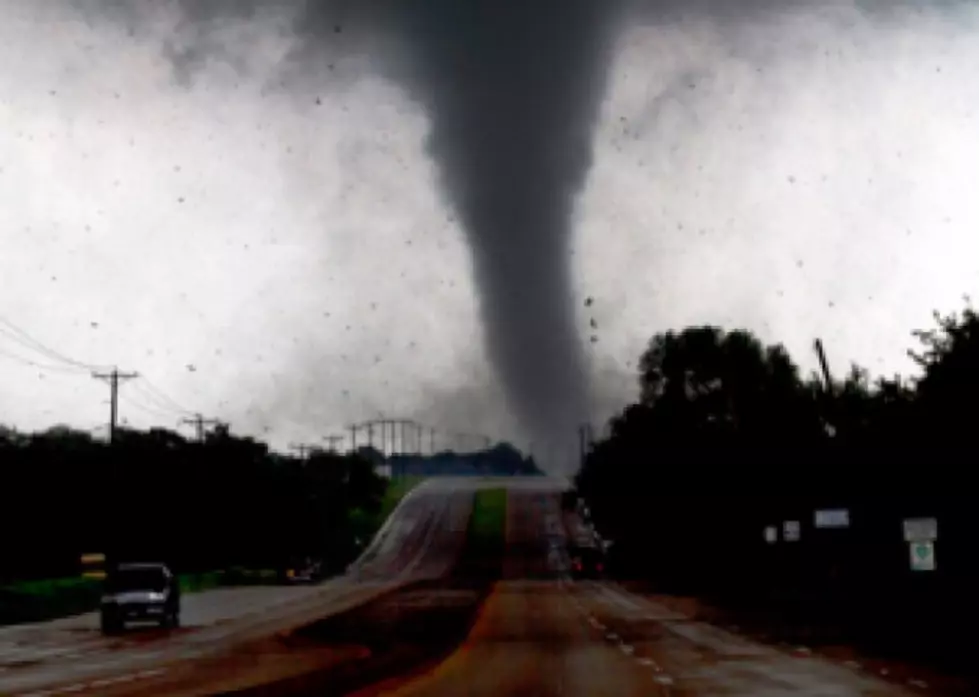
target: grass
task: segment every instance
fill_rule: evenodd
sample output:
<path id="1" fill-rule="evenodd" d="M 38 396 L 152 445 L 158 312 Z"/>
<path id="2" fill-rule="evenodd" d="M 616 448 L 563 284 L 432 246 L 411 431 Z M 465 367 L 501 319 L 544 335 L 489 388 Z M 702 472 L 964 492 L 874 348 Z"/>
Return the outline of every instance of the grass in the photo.
<path id="1" fill-rule="evenodd" d="M 380 510 L 375 520 L 376 526 L 375 531 L 381 526 L 401 500 L 414 488 L 427 478 L 423 476 L 404 476 L 390 480 L 387 487 L 382 501 Z"/>
<path id="2" fill-rule="evenodd" d="M 45 621 L 61 617 L 93 611 L 97 608 L 102 591 L 102 580 L 80 577 L 21 581 L 0 587 L 0 626 L 14 624 Z M 235 567 L 227 570 L 185 574 L 178 575 L 181 590 L 186 593 L 198 592 L 220 587 L 269 584 L 276 583 L 277 575 L 274 570 L 256 570 Z"/>
<path id="3" fill-rule="evenodd" d="M 42 621 L 73 614 L 89 611 L 97 607 L 102 589 L 100 580 L 77 577 L 68 578 L 26 581 L 11 584 L 0 588 L 0 625 Z"/>
<path id="4" fill-rule="evenodd" d="M 470 528 L 470 540 L 480 544 L 495 545 L 502 545 L 505 528 L 505 521 L 507 505 L 507 494 L 505 488 L 481 489 L 475 493 Z"/>
<path id="5" fill-rule="evenodd" d="M 349 515 L 349 521 L 351 533 L 360 542 L 349 552 L 354 556 L 367 546 L 371 540 L 403 498 L 413 489 L 427 478 L 423 476 L 406 476 L 389 480 L 381 501 L 381 505 L 376 513 L 370 513 L 359 508 L 351 511 Z"/>
<path id="6" fill-rule="evenodd" d="M 498 579 L 502 570 L 502 561 L 505 538 L 505 527 L 507 504 L 507 494 L 505 488 L 481 489 L 475 493 L 473 507 L 468 528 L 466 549 L 464 553 L 466 573 L 482 579 Z"/>

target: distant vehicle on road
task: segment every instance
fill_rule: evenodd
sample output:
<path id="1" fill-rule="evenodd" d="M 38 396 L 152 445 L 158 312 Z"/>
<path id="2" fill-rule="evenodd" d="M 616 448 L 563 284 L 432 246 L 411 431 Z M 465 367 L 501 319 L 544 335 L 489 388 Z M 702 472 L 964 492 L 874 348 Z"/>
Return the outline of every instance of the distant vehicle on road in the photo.
<path id="1" fill-rule="evenodd" d="M 580 546 L 571 550 L 571 570 L 574 578 L 593 579 L 601 578 L 604 574 L 605 566 L 604 556 L 599 548 Z"/>
<path id="2" fill-rule="evenodd" d="M 100 606 L 101 628 L 104 633 L 112 633 L 125 629 L 127 621 L 154 621 L 167 628 L 178 627 L 180 623 L 180 592 L 178 580 L 165 563 L 124 563 L 111 568 L 107 574 Z"/>
<path id="3" fill-rule="evenodd" d="M 323 574 L 321 562 L 305 559 L 298 563 L 294 564 L 286 570 L 285 577 L 286 582 L 291 583 L 313 583 L 322 579 Z"/>

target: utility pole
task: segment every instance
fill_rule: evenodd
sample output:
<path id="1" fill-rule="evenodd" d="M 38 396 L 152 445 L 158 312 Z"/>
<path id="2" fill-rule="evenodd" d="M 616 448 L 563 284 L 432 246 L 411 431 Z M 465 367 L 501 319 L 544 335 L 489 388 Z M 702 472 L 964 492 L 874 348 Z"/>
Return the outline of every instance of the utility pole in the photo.
<path id="1" fill-rule="evenodd" d="M 309 455 L 314 452 L 316 448 L 307 444 L 298 443 L 300 444 L 290 444 L 289 448 L 297 452 L 298 452 L 300 459 L 304 460 L 308 459 Z"/>
<path id="2" fill-rule="evenodd" d="M 345 437 L 346 436 L 340 435 L 331 435 L 323 437 L 323 440 L 327 442 L 330 451 L 336 454 L 337 450 L 337 444 L 340 443 L 341 445 Z"/>
<path id="3" fill-rule="evenodd" d="M 390 419 L 382 419 L 377 422 L 381 425 L 382 437 L 382 450 L 386 455 L 390 456 L 395 454 L 397 446 L 397 434 L 396 429 L 398 422 Z M 389 443 L 390 453 L 385 450 Z M 390 431 L 390 439 L 386 438 Z"/>
<path id="4" fill-rule="evenodd" d="M 350 432 L 351 450 L 352 453 L 356 452 L 357 448 L 356 436 L 357 434 L 358 426 L 355 424 L 349 427 Z"/>
<path id="5" fill-rule="evenodd" d="M 112 444 L 115 440 L 118 410 L 118 389 L 120 380 L 136 379 L 139 375 L 135 372 L 125 373 L 119 371 L 116 366 L 109 373 L 93 373 L 92 376 L 96 379 L 104 380 L 108 382 L 110 386 L 110 409 L 109 432 L 109 443 Z"/>
<path id="6" fill-rule="evenodd" d="M 834 391 L 832 379 L 822 343 L 817 337 L 814 341 L 814 349 L 819 360 L 825 384 L 825 409 L 828 414 L 828 418 L 824 416 L 827 423 L 827 433 L 832 437 L 837 436 L 837 427 L 834 423 L 836 414 L 835 415 Z"/>
<path id="7" fill-rule="evenodd" d="M 434 455 L 436 453 L 435 444 L 435 429 L 431 428 L 429 433 L 430 439 L 430 447 L 431 455 Z"/>
<path id="8" fill-rule="evenodd" d="M 197 438 L 198 442 L 203 443 L 205 435 L 204 430 L 204 426 L 218 426 L 221 422 L 215 419 L 206 419 L 199 413 L 192 418 L 185 418 L 180 421 L 181 424 L 191 425 L 195 426 Z"/>
<path id="9" fill-rule="evenodd" d="M 418 442 L 412 443 L 411 433 L 417 425 L 415 422 L 409 419 L 399 420 L 401 431 L 401 454 L 420 454 L 420 447 Z"/>
<path id="10" fill-rule="evenodd" d="M 825 384 L 826 393 L 831 396 L 834 393 L 832 380 L 824 350 L 821 340 L 817 337 L 814 342 L 814 349 L 819 360 Z"/>
<path id="11" fill-rule="evenodd" d="M 412 447 L 410 434 L 415 423 L 410 420 L 404 420 L 401 422 L 402 442 L 402 449 L 404 454 L 412 453 L 415 448 Z"/>

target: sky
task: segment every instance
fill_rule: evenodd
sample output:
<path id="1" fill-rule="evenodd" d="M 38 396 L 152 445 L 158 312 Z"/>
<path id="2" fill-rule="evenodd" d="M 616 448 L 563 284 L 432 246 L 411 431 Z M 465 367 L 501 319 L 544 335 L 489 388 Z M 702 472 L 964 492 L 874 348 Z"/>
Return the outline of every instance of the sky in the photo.
<path id="1" fill-rule="evenodd" d="M 121 388 L 120 416 L 133 426 L 172 425 L 192 411 L 227 420 L 236 432 L 260 436 L 278 447 L 319 438 L 371 417 L 410 418 L 441 428 L 529 442 L 490 354 L 470 240 L 430 145 L 435 122 L 429 101 L 381 66 L 370 41 L 331 53 L 330 62 L 303 63 L 291 3 L 249 3 L 257 12 L 222 16 L 201 32 L 171 1 L 131 14 L 118 10 L 128 3 L 0 1 L 0 319 L 0 421 L 29 431 L 61 423 L 94 430 L 108 418 L 108 387 L 90 376 L 89 363 L 140 372 Z M 636 0 L 617 26 L 593 129 L 591 161 L 573 202 L 569 235 L 571 299 L 590 377 L 590 418 L 596 425 L 636 396 L 635 361 L 654 332 L 707 323 L 751 329 L 767 342 L 782 342 L 806 371 L 815 366 L 811 341 L 820 336 L 836 373 L 855 361 L 877 374 L 910 373 L 911 329 L 929 325 L 932 309 L 956 310 L 979 285 L 979 200 L 972 191 L 979 174 L 976 110 L 979 105 L 979 10 L 970 3 L 799 2 L 733 4 L 699 0 L 674 13 L 668 3 Z M 38 353 L 12 326 L 77 364 Z"/>

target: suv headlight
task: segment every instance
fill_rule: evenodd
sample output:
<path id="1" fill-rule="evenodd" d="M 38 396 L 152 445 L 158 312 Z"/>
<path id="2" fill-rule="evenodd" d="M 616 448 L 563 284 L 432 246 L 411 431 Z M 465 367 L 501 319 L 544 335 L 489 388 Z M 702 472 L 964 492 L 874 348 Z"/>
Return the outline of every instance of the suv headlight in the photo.
<path id="1" fill-rule="evenodd" d="M 166 597 L 165 593 L 159 592 L 150 592 L 148 595 L 150 602 L 161 602 L 165 601 Z"/>

